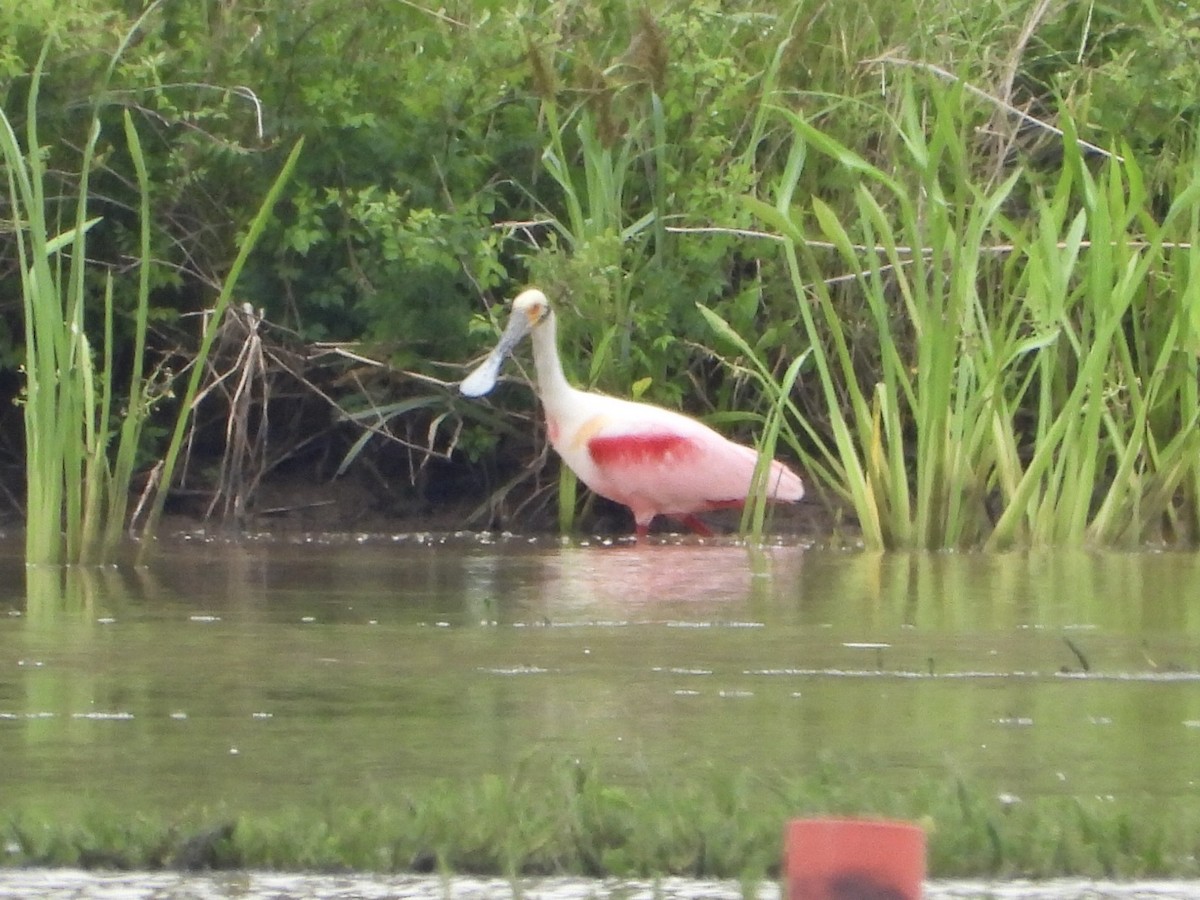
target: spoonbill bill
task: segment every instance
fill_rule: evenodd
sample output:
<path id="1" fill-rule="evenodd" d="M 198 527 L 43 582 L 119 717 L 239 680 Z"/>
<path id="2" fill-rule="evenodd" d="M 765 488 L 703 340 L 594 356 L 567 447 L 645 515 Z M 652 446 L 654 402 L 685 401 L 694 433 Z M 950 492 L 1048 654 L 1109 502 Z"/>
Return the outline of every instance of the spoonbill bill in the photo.
<path id="1" fill-rule="evenodd" d="M 498 343 L 481 364 L 459 384 L 462 395 L 479 398 L 493 389 L 504 361 L 525 336 L 531 335 L 538 393 L 544 409 L 550 443 L 567 466 L 594 492 L 631 509 L 639 538 L 646 535 L 653 519 L 660 515 L 676 518 L 699 534 L 712 534 L 695 513 L 716 509 L 742 506 L 750 493 L 758 456 L 754 449 L 731 441 L 693 418 L 659 406 L 578 390 L 566 381 L 558 353 L 555 314 L 543 291 L 528 288 L 513 300 L 511 317 Z M 767 498 L 779 502 L 797 502 L 805 492 L 800 478 L 782 463 L 772 460 L 767 475 Z"/>

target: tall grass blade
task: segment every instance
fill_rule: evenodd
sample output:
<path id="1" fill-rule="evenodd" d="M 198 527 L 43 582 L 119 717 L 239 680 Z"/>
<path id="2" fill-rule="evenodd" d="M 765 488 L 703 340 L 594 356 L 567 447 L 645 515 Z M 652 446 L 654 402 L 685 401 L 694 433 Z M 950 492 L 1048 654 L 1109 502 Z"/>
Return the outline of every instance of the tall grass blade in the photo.
<path id="1" fill-rule="evenodd" d="M 268 191 L 239 247 L 239 251 L 226 277 L 205 325 L 201 340 L 185 391 L 180 399 L 180 409 L 167 451 L 164 457 L 159 487 L 142 529 L 142 556 L 149 552 L 150 540 L 156 533 L 196 399 L 204 366 L 242 270 L 270 218 L 279 199 L 290 178 L 301 153 L 304 143 L 302 138 L 293 147 L 271 187 Z"/>
<path id="2" fill-rule="evenodd" d="M 134 347 L 130 367 L 126 409 L 121 424 L 111 480 L 112 488 L 104 514 L 106 523 L 102 555 L 109 557 L 114 553 L 123 533 L 127 514 L 129 490 L 133 477 L 138 446 L 151 403 L 150 392 L 154 387 L 145 380 L 144 361 L 149 314 L 151 255 L 151 192 L 148 172 L 139 136 L 131 117 L 126 110 L 123 119 L 126 141 L 134 166 L 138 184 L 140 229 L 139 240 L 138 281 L 134 322 Z M 107 416 L 104 416 L 104 428 L 108 427 Z"/>

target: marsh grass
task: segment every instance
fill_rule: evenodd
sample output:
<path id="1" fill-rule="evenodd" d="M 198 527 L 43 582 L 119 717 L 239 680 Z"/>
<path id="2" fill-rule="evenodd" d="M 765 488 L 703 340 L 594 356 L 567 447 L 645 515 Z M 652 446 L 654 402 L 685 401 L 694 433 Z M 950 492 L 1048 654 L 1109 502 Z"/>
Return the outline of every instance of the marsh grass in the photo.
<path id="1" fill-rule="evenodd" d="M 509 774 L 443 781 L 365 806 L 335 806 L 256 813 L 198 808 L 163 818 L 93 808 L 71 821 L 47 814 L 11 811 L 0 826 L 7 865 L 402 871 L 434 871 L 505 876 L 576 875 L 595 877 L 690 876 L 754 881 L 778 875 L 782 828 L 787 818 L 827 814 L 896 816 L 921 823 L 929 833 L 929 869 L 932 877 L 1195 877 L 1200 871 L 1193 849 L 1200 813 L 1185 801 L 1130 803 L 1058 796 L 1022 800 L 994 795 L 948 778 L 898 789 L 869 772 L 848 772 L 830 765 L 805 778 L 711 772 L 683 783 L 647 779 L 645 783 L 609 780 L 585 764 L 546 762 L 519 766 Z"/>
<path id="2" fill-rule="evenodd" d="M 46 174 L 38 137 L 38 97 L 47 44 L 32 75 L 27 106 L 26 149 L 22 148 L 9 120 L 0 110 L 0 145 L 8 176 L 8 190 L 17 222 L 16 242 L 21 274 L 26 342 L 24 412 L 26 437 L 27 499 L 26 555 L 28 563 L 91 562 L 110 555 L 120 537 L 135 453 L 145 417 L 159 387 L 154 377 L 142 378 L 142 360 L 147 322 L 149 235 L 146 169 L 137 134 L 127 114 L 124 119 L 125 142 L 136 169 L 143 216 L 140 245 L 143 256 L 135 309 L 135 345 L 134 380 L 119 433 L 114 465 L 109 464 L 108 449 L 115 419 L 112 377 L 114 300 L 111 274 L 104 279 L 103 306 L 104 335 L 99 364 L 85 327 L 87 255 L 87 234 L 101 220 L 88 217 L 88 180 L 100 135 L 99 115 L 94 113 L 83 150 L 73 224 L 64 231 L 47 219 Z"/>
<path id="3" fill-rule="evenodd" d="M 633 290 L 639 272 L 664 251 L 662 202 L 665 191 L 661 176 L 650 178 L 652 209 L 631 221 L 628 213 L 630 184 L 641 169 L 664 172 L 665 128 L 661 98 L 649 92 L 647 121 L 618 126 L 613 119 L 611 87 L 601 86 L 589 105 L 580 104 L 565 112 L 560 108 L 556 92 L 546 85 L 542 109 L 549 135 L 540 162 L 559 190 L 563 214 L 548 219 L 554 236 L 549 246 L 531 260 L 533 280 L 555 295 L 564 295 L 580 307 L 585 319 L 604 324 L 593 342 L 586 372 L 575 373 L 587 389 L 607 380 L 616 389 L 640 395 L 648 387 L 648 381 L 630 386 L 623 374 L 629 370 L 631 340 L 637 313 Z M 578 486 L 574 473 L 564 466 L 559 469 L 557 515 L 560 531 L 571 532 L 576 517 Z M 572 331 L 569 321 L 562 322 L 568 339 Z"/>
<path id="4" fill-rule="evenodd" d="M 968 157 L 974 109 L 960 85 L 900 79 L 892 140 L 893 170 L 885 172 L 792 111 L 780 111 L 794 138 L 772 204 L 748 197 L 750 209 L 784 238 L 785 259 L 811 349 L 812 368 L 830 416 L 828 433 L 808 435 L 810 459 L 857 514 L 867 546 L 918 548 L 1030 545 L 1135 544 L 1167 533 L 1195 533 L 1195 503 L 1179 504 L 1181 488 L 1195 497 L 1199 405 L 1196 400 L 1197 230 L 1200 166 L 1193 160 L 1166 212 L 1158 217 L 1135 162 L 1112 157 L 1097 163 L 1064 116 L 1061 168 L 1048 185 L 1019 168 L 999 182 L 979 182 Z M 826 158 L 857 177 L 852 211 L 837 213 L 819 197 L 796 194 L 811 153 Z M 857 294 L 865 309 L 865 328 L 844 318 L 848 291 Z"/>
<path id="5" fill-rule="evenodd" d="M 48 42 L 32 74 L 27 106 L 24 148 L 6 115 L 0 110 L 0 139 L 16 226 L 15 237 L 21 274 L 26 342 L 24 408 L 27 484 L 26 561 L 35 564 L 112 562 L 124 537 L 135 462 L 148 414 L 171 387 L 162 371 L 144 366 L 150 300 L 151 238 L 151 187 L 138 133 L 128 112 L 123 115 L 124 140 L 136 174 L 140 223 L 129 385 L 123 398 L 115 391 L 114 274 L 103 272 L 102 335 L 98 351 L 88 335 L 87 308 L 92 297 L 86 235 L 102 221 L 89 215 L 89 180 L 102 136 L 100 100 L 94 106 L 81 158 L 72 225 L 64 230 L 48 218 L 47 176 L 38 135 L 38 99 Z M 182 394 L 173 439 L 161 466 L 157 489 L 141 532 L 143 539 L 153 538 L 198 389 L 201 371 L 237 278 L 295 164 L 301 146 L 297 143 L 243 241 L 208 322 L 186 391 Z M 142 22 L 158 4 L 151 4 L 126 36 L 110 61 L 109 74 Z"/>
<path id="6" fill-rule="evenodd" d="M 726 361 L 740 376 L 753 380 L 770 403 L 766 415 L 747 414 L 741 417 L 753 420 L 762 429 L 756 446 L 759 458 L 739 528 L 740 532 L 757 541 L 762 539 L 770 506 L 767 497 L 767 478 L 770 466 L 781 440 L 800 453 L 802 444 L 792 426 L 793 421 L 804 422 L 790 397 L 808 357 L 807 353 L 799 355 L 790 362 L 782 377 L 777 379 L 765 360 L 716 312 L 702 305 L 697 308 L 720 343 L 732 346 L 743 363 Z"/>

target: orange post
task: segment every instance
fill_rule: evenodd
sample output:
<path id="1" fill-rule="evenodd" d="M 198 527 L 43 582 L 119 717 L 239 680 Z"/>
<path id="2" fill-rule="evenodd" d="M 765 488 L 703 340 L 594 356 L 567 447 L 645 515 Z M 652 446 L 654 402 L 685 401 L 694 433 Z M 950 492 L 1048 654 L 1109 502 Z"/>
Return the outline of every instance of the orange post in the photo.
<path id="1" fill-rule="evenodd" d="M 920 900 L 925 872 L 925 834 L 922 828 L 912 823 L 886 820 L 844 818 L 791 819 L 785 828 L 784 857 L 785 900 Z"/>

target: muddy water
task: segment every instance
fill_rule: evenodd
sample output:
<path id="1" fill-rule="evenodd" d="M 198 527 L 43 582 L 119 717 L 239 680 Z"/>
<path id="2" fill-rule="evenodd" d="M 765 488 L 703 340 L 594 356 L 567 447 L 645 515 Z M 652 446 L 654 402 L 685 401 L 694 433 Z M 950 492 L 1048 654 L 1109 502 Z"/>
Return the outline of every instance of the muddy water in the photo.
<path id="1" fill-rule="evenodd" d="M 327 801 L 360 802 L 430 778 L 507 770 L 533 752 L 585 757 L 618 776 L 622 770 L 680 779 L 715 765 L 791 773 L 842 760 L 905 780 L 915 775 L 958 776 L 1018 795 L 1059 792 L 1120 797 L 1200 797 L 1200 557 L 1185 554 L 881 555 L 780 546 L 757 551 L 731 544 L 563 545 L 551 540 L 416 536 L 397 538 L 170 542 L 149 568 L 96 571 L 25 569 L 16 544 L 0 548 L 0 793 L 6 804 L 64 812 L 87 802 L 152 813 L 197 805 L 259 810 Z"/>

